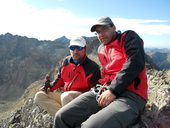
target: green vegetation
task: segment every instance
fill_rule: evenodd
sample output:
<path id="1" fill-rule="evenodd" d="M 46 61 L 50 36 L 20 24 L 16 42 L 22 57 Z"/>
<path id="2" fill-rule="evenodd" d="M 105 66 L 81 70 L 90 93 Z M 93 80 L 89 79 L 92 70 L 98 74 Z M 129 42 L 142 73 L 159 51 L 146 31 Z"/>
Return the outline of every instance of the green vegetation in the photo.
<path id="1" fill-rule="evenodd" d="M 8 117 L 9 117 L 10 114 L 15 111 L 20 109 L 29 98 L 34 96 L 37 91 L 38 91 L 40 87 L 43 83 L 42 79 L 41 81 L 40 79 L 39 81 L 37 81 L 33 83 L 27 88 L 25 92 L 22 96 L 21 98 L 20 98 L 16 101 L 0 101 L 0 120 L 4 119 Z"/>

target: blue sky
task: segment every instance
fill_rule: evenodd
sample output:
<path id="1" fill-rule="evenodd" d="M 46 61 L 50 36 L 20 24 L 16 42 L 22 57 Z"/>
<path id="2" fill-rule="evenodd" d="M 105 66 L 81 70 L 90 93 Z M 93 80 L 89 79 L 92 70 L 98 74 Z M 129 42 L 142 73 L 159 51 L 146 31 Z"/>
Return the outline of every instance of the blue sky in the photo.
<path id="1" fill-rule="evenodd" d="M 14 35 L 18 35 L 36 38 L 40 40 L 54 40 L 60 37 L 65 35 L 69 39 L 73 38 L 77 36 L 88 36 L 86 37 L 94 36 L 94 34 L 90 32 L 90 28 L 97 19 L 102 16 L 107 16 L 111 17 L 118 30 L 124 31 L 129 29 L 134 30 L 142 37 L 145 43 L 145 47 L 170 48 L 170 0 L 0 0 L 0 14 L 1 18 L 0 25 L 0 34 L 4 34 L 8 32 Z"/>

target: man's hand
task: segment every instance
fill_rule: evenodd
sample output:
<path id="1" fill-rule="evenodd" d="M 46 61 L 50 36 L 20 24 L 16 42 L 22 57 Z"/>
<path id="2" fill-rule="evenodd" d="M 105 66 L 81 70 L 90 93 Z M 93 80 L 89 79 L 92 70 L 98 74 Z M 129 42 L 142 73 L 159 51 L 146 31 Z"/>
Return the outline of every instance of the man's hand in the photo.
<path id="1" fill-rule="evenodd" d="M 41 91 L 45 91 L 44 86 L 43 86 L 38 90 Z"/>
<path id="2" fill-rule="evenodd" d="M 107 90 L 103 92 L 100 96 L 97 101 L 98 101 L 98 105 L 101 107 L 105 107 L 115 100 L 116 98 L 116 97 L 113 93 L 112 94 L 110 90 Z"/>
<path id="3" fill-rule="evenodd" d="M 52 91 L 50 90 L 52 89 L 48 88 L 46 90 L 44 86 L 40 88 L 39 91 L 44 91 L 47 95 L 49 91 L 50 92 Z"/>
<path id="4" fill-rule="evenodd" d="M 44 80 L 44 83 L 43 87 L 42 87 L 38 90 L 44 91 L 46 94 L 51 91 L 51 87 L 50 83 L 51 81 L 50 80 L 50 76 L 47 74 Z"/>

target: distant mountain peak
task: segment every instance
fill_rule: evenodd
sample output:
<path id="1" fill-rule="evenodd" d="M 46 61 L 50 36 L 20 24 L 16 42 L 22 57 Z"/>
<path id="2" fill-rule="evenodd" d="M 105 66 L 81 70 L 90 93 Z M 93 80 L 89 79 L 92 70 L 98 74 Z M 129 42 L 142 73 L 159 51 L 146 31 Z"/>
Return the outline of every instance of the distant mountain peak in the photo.
<path id="1" fill-rule="evenodd" d="M 67 43 L 71 40 L 69 39 L 65 36 L 61 36 L 63 37 L 58 38 L 55 40 L 53 41 L 56 42 L 63 43 Z"/>
<path id="2" fill-rule="evenodd" d="M 7 36 L 14 36 L 10 33 L 8 32 L 4 35 Z"/>

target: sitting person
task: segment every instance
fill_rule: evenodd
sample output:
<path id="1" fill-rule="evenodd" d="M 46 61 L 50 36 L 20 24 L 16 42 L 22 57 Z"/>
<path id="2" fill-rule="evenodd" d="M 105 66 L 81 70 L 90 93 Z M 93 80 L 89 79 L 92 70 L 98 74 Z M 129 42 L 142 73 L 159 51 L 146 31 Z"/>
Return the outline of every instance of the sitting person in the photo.
<path id="1" fill-rule="evenodd" d="M 35 95 L 34 102 L 38 105 L 47 111 L 48 111 L 53 117 L 57 111 L 63 106 L 84 92 L 88 91 L 91 88 L 98 83 L 98 79 L 102 76 L 100 76 L 100 69 L 98 65 L 93 61 L 87 57 L 86 52 L 86 40 L 82 37 L 78 37 L 70 41 L 69 50 L 70 48 L 70 56 L 68 56 L 63 60 L 61 68 L 59 68 L 59 71 L 56 78 L 53 82 L 51 82 L 52 85 L 49 90 L 48 89 L 46 94 L 46 91 L 45 86 L 38 91 Z M 60 88 L 62 89 L 62 93 L 58 92 L 52 92 L 57 89 L 58 89 Z"/>
<path id="2" fill-rule="evenodd" d="M 136 122 L 143 111 L 147 100 L 147 79 L 144 52 L 143 41 L 135 31 L 129 30 L 122 33 L 120 31 L 116 31 L 116 27 L 112 21 L 109 17 L 101 17 L 91 28 L 92 33 L 95 31 L 97 36 L 101 43 L 98 49 L 98 57 L 102 66 L 102 70 L 101 71 L 102 77 L 99 81 L 100 85 L 98 85 L 90 91 L 84 93 L 59 110 L 56 114 L 54 120 L 54 128 L 126 128 L 132 125 Z"/>

